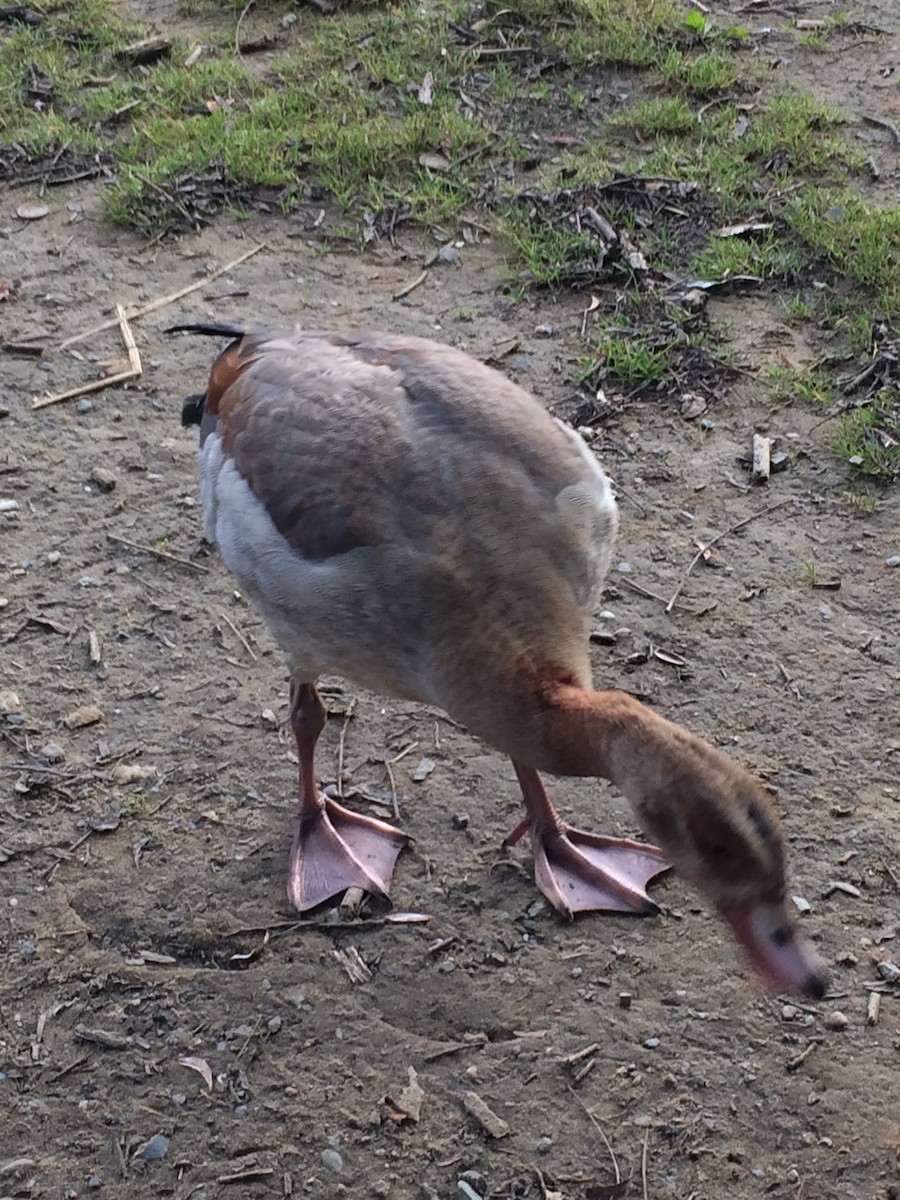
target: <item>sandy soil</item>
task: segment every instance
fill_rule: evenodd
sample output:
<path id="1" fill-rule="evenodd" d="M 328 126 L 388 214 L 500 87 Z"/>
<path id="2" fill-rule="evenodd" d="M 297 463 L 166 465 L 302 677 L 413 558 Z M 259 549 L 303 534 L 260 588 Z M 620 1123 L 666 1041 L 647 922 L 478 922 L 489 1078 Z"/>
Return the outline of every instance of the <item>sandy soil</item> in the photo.
<path id="1" fill-rule="evenodd" d="M 564 412 L 570 398 L 584 296 L 536 294 L 514 305 L 500 243 L 469 246 L 400 303 L 390 297 L 414 278 L 432 244 L 411 234 L 363 254 L 317 253 L 297 222 L 223 220 L 198 238 L 150 248 L 104 224 L 96 190 L 53 192 L 50 217 L 22 228 L 12 220 L 2 269 L 18 286 L 0 312 L 7 340 L 43 329 L 51 342 L 102 320 L 114 302 L 142 302 L 189 284 L 263 240 L 264 250 L 183 302 L 134 323 L 146 371 L 137 384 L 32 412 L 31 396 L 80 384 L 122 351 L 115 329 L 41 360 L 5 355 L 0 436 L 0 495 L 19 504 L 0 518 L 0 691 L 6 692 L 0 784 L 0 1194 L 19 1197 L 150 1196 L 537 1197 L 592 1200 L 619 1194 L 608 1138 L 631 1196 L 829 1200 L 900 1195 L 899 997 L 885 994 L 877 1025 L 865 1024 L 877 959 L 898 959 L 900 847 L 900 572 L 884 562 L 900 552 L 900 499 L 887 493 L 868 517 L 846 500 L 852 481 L 828 448 L 829 426 L 801 406 L 773 410 L 749 374 L 710 412 L 708 433 L 663 404 L 629 403 L 601 427 L 595 449 L 623 488 L 623 528 L 606 598 L 616 642 L 595 647 L 596 683 L 627 688 L 752 766 L 778 795 L 790 841 L 793 891 L 811 906 L 803 921 L 835 968 L 833 992 L 822 1004 L 789 1006 L 756 990 L 726 933 L 676 877 L 655 887 L 666 914 L 646 921 L 594 916 L 566 926 L 539 899 L 525 852 L 505 858 L 498 846 L 519 812 L 511 765 L 435 712 L 361 693 L 341 679 L 326 681 L 332 716 L 322 740 L 321 782 L 334 783 L 342 759 L 344 793 L 364 811 L 390 812 L 392 780 L 402 825 L 416 840 L 395 871 L 395 911 L 428 914 L 427 924 L 362 923 L 341 929 L 294 925 L 283 894 L 295 765 L 287 729 L 285 674 L 276 650 L 217 559 L 201 546 L 193 434 L 179 428 L 180 398 L 203 387 L 211 344 L 161 333 L 176 316 L 260 317 L 342 327 L 379 326 L 447 339 L 488 357 Z M 750 374 L 774 361 L 804 362 L 819 352 L 788 325 L 775 298 L 716 301 L 711 311 Z M 858 37 L 801 72 L 872 84 L 856 105 L 897 120 L 898 89 L 884 90 L 879 71 L 899 44 Z M 560 809 L 587 828 L 637 835 L 622 797 L 592 781 L 552 780 Z M 790 468 L 752 492 L 738 463 L 755 429 L 782 437 Z M 673 612 L 627 585 L 669 597 L 702 540 L 771 505 L 781 505 L 725 539 L 691 575 Z M 463 1104 L 471 1090 L 509 1127 L 498 1138 Z M 885 172 L 896 171 L 896 149 L 861 126 Z M 422 1091 L 419 1120 L 404 1117 L 412 1068 Z M 889 26 L 888 6 L 869 6 L 867 19 Z M 681 668 L 646 653 L 649 646 L 686 661 Z M 183 1059 L 208 1064 L 213 1087 Z M 416 782 L 423 758 L 435 769 Z"/>

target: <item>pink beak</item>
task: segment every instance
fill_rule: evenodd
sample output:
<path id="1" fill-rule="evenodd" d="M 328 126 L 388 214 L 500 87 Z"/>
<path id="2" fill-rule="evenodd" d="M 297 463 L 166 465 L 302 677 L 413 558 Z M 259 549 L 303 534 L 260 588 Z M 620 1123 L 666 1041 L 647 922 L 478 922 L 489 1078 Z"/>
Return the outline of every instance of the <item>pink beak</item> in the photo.
<path id="1" fill-rule="evenodd" d="M 787 909 L 785 901 L 764 902 L 722 912 L 761 980 L 771 988 L 818 999 L 823 997 L 830 983 L 830 975 L 824 962 L 810 943 L 802 936 Z"/>

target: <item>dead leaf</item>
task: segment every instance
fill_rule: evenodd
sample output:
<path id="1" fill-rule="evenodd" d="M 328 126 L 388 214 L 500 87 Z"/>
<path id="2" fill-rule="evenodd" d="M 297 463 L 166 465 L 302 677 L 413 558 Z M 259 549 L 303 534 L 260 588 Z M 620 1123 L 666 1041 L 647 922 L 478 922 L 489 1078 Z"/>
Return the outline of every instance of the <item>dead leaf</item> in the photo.
<path id="1" fill-rule="evenodd" d="M 156 768 L 148 765 L 132 764 L 118 764 L 112 772 L 112 776 L 115 783 L 124 785 L 154 777 L 156 773 Z"/>
<path id="2" fill-rule="evenodd" d="M 774 227 L 772 222 L 745 222 L 724 226 L 713 231 L 714 235 L 722 238 L 739 237 L 751 233 L 761 232 L 769 230 Z"/>
<path id="3" fill-rule="evenodd" d="M 687 420 L 692 420 L 702 415 L 708 409 L 708 403 L 705 397 L 696 393 L 690 392 L 682 394 L 680 408 L 680 415 Z"/>
<path id="4" fill-rule="evenodd" d="M 436 764 L 434 760 L 423 756 L 412 775 L 413 782 L 422 782 L 435 770 Z"/>
<path id="5" fill-rule="evenodd" d="M 433 97 L 434 77 L 431 71 L 428 71 L 425 76 L 418 90 L 418 99 L 421 104 L 430 106 L 433 101 Z"/>
<path id="6" fill-rule="evenodd" d="M 86 705 L 73 710 L 63 718 L 64 725 L 70 729 L 77 729 L 98 723 L 104 719 L 103 711 L 95 705 Z"/>
<path id="7" fill-rule="evenodd" d="M 451 164 L 449 160 L 441 154 L 432 152 L 425 152 L 420 155 L 418 160 L 419 164 L 431 170 L 445 172 L 451 168 Z"/>
<path id="8" fill-rule="evenodd" d="M 408 1069 L 409 1083 L 400 1093 L 396 1101 L 387 1096 L 383 1100 L 388 1118 L 398 1124 L 408 1120 L 414 1122 L 419 1122 L 422 1104 L 425 1098 L 425 1094 L 418 1082 L 417 1073 L 411 1065 Z"/>
<path id="9" fill-rule="evenodd" d="M 183 1056 L 177 1060 L 179 1064 L 200 1074 L 205 1082 L 208 1089 L 211 1092 L 213 1088 L 213 1076 L 210 1066 L 206 1060 L 200 1057 L 192 1056 Z"/>
<path id="10" fill-rule="evenodd" d="M 41 219 L 45 217 L 49 214 L 49 207 L 45 204 L 34 202 L 25 202 L 16 209 L 17 216 L 21 219 L 29 221 Z"/>

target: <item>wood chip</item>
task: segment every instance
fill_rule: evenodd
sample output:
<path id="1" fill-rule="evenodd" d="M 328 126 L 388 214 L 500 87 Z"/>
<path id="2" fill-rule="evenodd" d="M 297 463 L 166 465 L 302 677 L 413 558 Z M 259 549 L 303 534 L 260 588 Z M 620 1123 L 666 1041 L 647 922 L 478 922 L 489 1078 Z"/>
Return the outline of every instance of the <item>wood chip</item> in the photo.
<path id="1" fill-rule="evenodd" d="M 132 1045 L 132 1038 L 102 1029 L 89 1028 L 82 1024 L 76 1024 L 73 1031 L 76 1040 L 97 1045 L 109 1049 L 121 1050 L 128 1048 Z"/>
<path id="2" fill-rule="evenodd" d="M 373 973 L 361 956 L 357 948 L 352 946 L 345 949 L 341 948 L 333 950 L 333 955 L 345 970 L 352 982 L 358 984 L 369 982 L 373 977 Z"/>
<path id="3" fill-rule="evenodd" d="M 881 995 L 877 992 L 870 992 L 867 1001 L 865 1024 L 870 1027 L 875 1026 L 878 1022 L 880 1013 Z"/>
<path id="4" fill-rule="evenodd" d="M 88 633 L 88 644 L 90 661 L 92 665 L 99 665 L 102 660 L 102 655 L 100 638 L 95 631 L 91 630 Z"/>
<path id="5" fill-rule="evenodd" d="M 417 1074 L 411 1065 L 408 1069 L 408 1085 L 401 1090 L 397 1099 L 393 1100 L 390 1096 L 386 1096 L 383 1101 L 388 1118 L 398 1124 L 407 1121 L 418 1122 L 420 1118 L 422 1105 L 425 1098 L 425 1093 L 419 1084 Z"/>
<path id="6" fill-rule="evenodd" d="M 466 1091 L 463 1096 L 463 1104 L 469 1114 L 474 1117 L 490 1136 L 496 1139 L 502 1138 L 508 1135 L 510 1131 L 508 1123 L 494 1113 L 475 1091 Z"/>
<path id="7" fill-rule="evenodd" d="M 752 454 L 751 483 L 763 483 L 768 481 L 771 471 L 771 439 L 755 433 L 752 440 Z"/>

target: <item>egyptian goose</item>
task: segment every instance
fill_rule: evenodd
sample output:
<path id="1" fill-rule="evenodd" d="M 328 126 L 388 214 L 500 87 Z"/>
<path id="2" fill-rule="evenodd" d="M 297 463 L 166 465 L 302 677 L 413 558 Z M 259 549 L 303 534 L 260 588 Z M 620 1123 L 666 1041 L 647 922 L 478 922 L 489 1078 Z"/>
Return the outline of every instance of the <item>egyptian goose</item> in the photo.
<path id="1" fill-rule="evenodd" d="M 353 885 L 387 898 L 394 864 L 408 837 L 388 824 L 350 811 L 317 791 L 313 754 L 327 715 L 314 681 L 327 671 L 374 691 L 439 707 L 513 760 L 527 814 L 505 843 L 531 835 L 537 886 L 561 913 L 598 910 L 645 914 L 658 911 L 645 886 L 671 863 L 711 901 L 741 943 L 762 980 L 773 986 L 821 998 L 829 981 L 824 963 L 797 931 L 786 901 L 784 844 L 774 806 L 756 779 L 705 741 L 657 715 L 622 691 L 592 691 L 587 632 L 617 531 L 617 511 L 609 482 L 583 441 L 507 378 L 456 349 L 424 339 L 367 332 L 342 334 L 255 325 L 192 324 L 173 328 L 232 339 L 214 363 L 205 393 L 185 400 L 182 422 L 199 425 L 201 490 L 206 532 L 285 654 L 290 674 L 290 719 L 299 757 L 299 797 L 289 871 L 288 898 L 299 911 L 311 909 Z M 665 848 L 582 832 L 562 822 L 537 772 L 610 779 L 626 795 L 645 830 Z"/>

